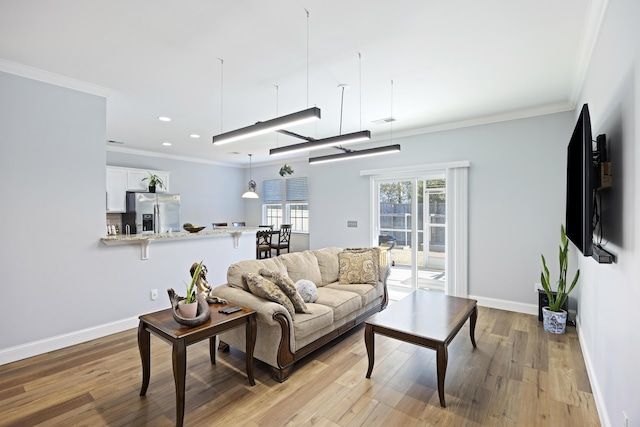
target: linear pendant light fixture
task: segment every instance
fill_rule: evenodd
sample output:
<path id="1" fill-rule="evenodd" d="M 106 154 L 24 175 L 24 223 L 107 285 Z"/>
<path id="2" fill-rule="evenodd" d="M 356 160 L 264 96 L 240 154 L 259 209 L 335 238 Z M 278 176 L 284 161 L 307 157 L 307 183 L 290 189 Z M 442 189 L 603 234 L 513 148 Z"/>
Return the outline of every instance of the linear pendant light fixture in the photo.
<path id="1" fill-rule="evenodd" d="M 213 136 L 213 144 L 220 145 L 244 139 L 297 125 L 320 119 L 321 117 L 321 111 L 318 107 L 313 107 L 308 109 L 262 122 L 258 122 L 253 125 Z"/>
<path id="2" fill-rule="evenodd" d="M 296 135 L 290 132 L 282 132 L 284 133 L 293 136 L 299 137 L 308 141 L 303 143 L 296 144 L 278 148 L 270 149 L 270 155 L 275 155 L 289 153 L 294 153 L 318 149 L 334 146 L 370 140 L 371 138 L 371 134 L 369 130 L 366 130 L 343 135 L 320 139 L 315 139 L 308 137 L 304 137 Z"/>
<path id="3" fill-rule="evenodd" d="M 393 144 L 395 145 L 384 146 L 370 149 L 358 150 L 357 151 L 344 149 L 345 152 L 338 154 L 322 156 L 311 158 L 309 158 L 309 164 L 318 164 L 337 161 L 355 159 L 353 158 L 367 157 L 392 153 L 396 153 L 401 151 L 400 144 Z"/>

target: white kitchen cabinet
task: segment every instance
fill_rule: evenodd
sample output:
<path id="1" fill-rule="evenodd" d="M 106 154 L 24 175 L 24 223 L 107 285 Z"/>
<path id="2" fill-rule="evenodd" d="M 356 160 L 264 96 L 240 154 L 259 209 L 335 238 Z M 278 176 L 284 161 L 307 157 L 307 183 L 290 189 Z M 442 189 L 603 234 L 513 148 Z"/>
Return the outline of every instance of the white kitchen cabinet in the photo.
<path id="1" fill-rule="evenodd" d="M 107 167 L 106 172 L 106 211 L 109 213 L 120 213 L 125 212 L 126 208 L 127 175 L 127 170 L 120 168 L 113 168 Z"/>
<path id="2" fill-rule="evenodd" d="M 170 172 L 166 171 L 161 171 L 110 166 L 106 166 L 106 209 L 107 213 L 121 213 L 126 212 L 126 191 L 137 191 L 141 192 L 148 191 L 148 180 L 143 181 L 143 179 L 148 177 L 150 172 L 157 175 L 162 179 L 165 187 L 163 188 L 156 187 L 156 192 L 169 192 L 169 180 Z"/>
<path id="3" fill-rule="evenodd" d="M 148 179 L 143 181 L 143 180 L 149 176 L 149 172 L 157 175 L 163 182 L 165 188 L 156 187 L 156 192 L 169 192 L 169 172 L 163 171 L 152 171 L 137 169 L 128 169 L 127 182 L 127 191 L 148 191 Z"/>

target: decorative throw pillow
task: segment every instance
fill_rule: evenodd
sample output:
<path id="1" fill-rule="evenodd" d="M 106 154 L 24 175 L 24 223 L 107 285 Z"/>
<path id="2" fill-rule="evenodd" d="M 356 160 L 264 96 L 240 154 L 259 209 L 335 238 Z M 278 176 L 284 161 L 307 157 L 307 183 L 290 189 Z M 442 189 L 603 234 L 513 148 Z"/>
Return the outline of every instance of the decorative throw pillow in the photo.
<path id="1" fill-rule="evenodd" d="M 244 282 L 246 282 L 251 292 L 255 295 L 277 303 L 285 307 L 292 317 L 294 316 L 295 310 L 291 301 L 277 285 L 269 280 L 258 274 L 252 273 L 247 273 L 243 275 Z"/>
<path id="2" fill-rule="evenodd" d="M 309 313 L 304 300 L 297 291 L 294 282 L 289 277 L 278 272 L 265 269 L 260 269 L 259 271 L 260 275 L 269 279 L 279 287 L 290 300 L 294 307 L 296 313 Z"/>
<path id="3" fill-rule="evenodd" d="M 306 303 L 312 303 L 316 301 L 318 297 L 318 291 L 316 286 L 314 282 L 304 279 L 296 281 L 295 286 L 298 292 L 302 298 Z"/>
<path id="4" fill-rule="evenodd" d="M 338 255 L 339 263 L 339 283 L 344 284 L 367 284 L 376 285 L 379 280 L 379 250 L 376 248 L 356 248 L 354 249 L 346 249 Z"/>

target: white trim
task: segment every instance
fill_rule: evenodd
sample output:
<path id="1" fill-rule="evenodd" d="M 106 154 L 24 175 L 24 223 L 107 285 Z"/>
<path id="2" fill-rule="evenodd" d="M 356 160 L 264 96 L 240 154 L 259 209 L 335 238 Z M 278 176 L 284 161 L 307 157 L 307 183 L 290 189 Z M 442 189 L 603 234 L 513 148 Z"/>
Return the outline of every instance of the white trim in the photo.
<path id="1" fill-rule="evenodd" d="M 0 58 L 0 71 L 39 81 L 71 89 L 107 98 L 116 94 L 115 90 L 89 82 L 79 80 L 44 70 L 29 66 L 13 62 Z"/>
<path id="2" fill-rule="evenodd" d="M 389 175 L 401 173 L 408 173 L 421 172 L 433 170 L 439 170 L 451 168 L 466 168 L 470 167 L 470 161 L 459 161 L 455 162 L 449 162 L 429 164 L 423 164 L 390 168 L 363 170 L 360 171 L 360 176 L 369 176 L 374 175 L 378 176 L 385 175 Z"/>
<path id="3" fill-rule="evenodd" d="M 536 304 L 523 303 L 480 296 L 469 295 L 468 298 L 477 300 L 479 306 L 504 310 L 538 316 L 538 305 Z"/>
<path id="4" fill-rule="evenodd" d="M 89 328 L 85 329 L 16 346 L 0 350 L 0 365 L 2 365 L 60 349 L 92 340 L 137 327 L 138 323 L 138 317 L 134 317 Z"/>
<path id="5" fill-rule="evenodd" d="M 597 377 L 588 348 L 583 344 L 586 340 L 582 332 L 580 317 L 576 315 L 576 327 L 579 341 L 588 376 L 595 402 L 601 425 L 605 427 L 611 427 L 612 425 L 603 396 L 602 390 Z"/>

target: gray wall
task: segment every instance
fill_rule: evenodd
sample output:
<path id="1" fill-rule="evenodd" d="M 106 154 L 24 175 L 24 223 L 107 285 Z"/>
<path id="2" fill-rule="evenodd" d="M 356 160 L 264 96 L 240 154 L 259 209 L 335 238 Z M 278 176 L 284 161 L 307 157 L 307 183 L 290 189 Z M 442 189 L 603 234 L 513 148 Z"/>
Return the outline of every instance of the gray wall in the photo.
<path id="1" fill-rule="evenodd" d="M 633 0 L 609 1 L 578 104 L 589 103 L 593 135 L 605 133 L 608 141 L 613 173 L 613 188 L 601 192 L 604 220 L 603 241 L 607 250 L 616 255 L 617 263 L 609 265 L 600 265 L 590 258 L 580 258 L 581 278 L 578 297 L 580 339 L 600 413 L 605 425 L 623 426 L 623 410 L 627 414 L 630 426 L 640 425 L 640 407 L 638 397 L 640 370 L 637 360 L 640 353 L 640 336 L 637 330 L 640 319 L 638 304 L 640 300 L 640 227 L 637 222 L 640 217 L 640 175 L 637 168 L 640 163 L 640 149 L 638 145 L 640 130 L 639 102 L 640 97 L 640 27 L 637 20 L 640 15 L 640 2 Z"/>
<path id="2" fill-rule="evenodd" d="M 188 269 L 194 261 L 203 260 L 209 271 L 209 282 L 213 285 L 225 283 L 228 264 L 255 256 L 255 235 L 243 235 L 236 250 L 230 236 L 216 238 L 151 243 L 149 260 L 140 260 L 140 246 L 106 246 L 98 241 L 105 233 L 105 120 L 106 116 L 105 99 L 56 86 L 0 72 L 0 192 L 3 196 L 0 221 L 5 226 L 0 244 L 0 277 L 5 305 L 0 312 L 0 322 L 4 325 L 0 347 L 0 364 L 136 326 L 138 315 L 169 307 L 166 288 L 183 289 L 183 281 L 189 278 Z M 136 162 L 136 166 L 175 170 L 175 190 L 184 186 L 182 175 L 188 165 L 195 185 L 210 178 L 212 187 L 228 175 L 236 182 L 243 171 L 231 168 L 220 175 L 218 166 L 204 172 L 197 166 L 151 160 L 146 164 Z M 222 193 L 230 211 L 242 216 L 243 206 L 238 183 L 236 194 Z M 151 302 L 149 295 L 151 289 L 159 289 L 160 299 Z M 185 187 L 186 194 L 199 194 L 207 190 L 204 186 L 193 192 Z M 210 205 L 213 213 L 223 202 Z M 202 215 L 202 221 L 209 218 L 207 213 Z M 234 191 L 235 184 L 225 184 Z M 188 207 L 188 211 L 196 212 L 197 208 Z"/>
<path id="3" fill-rule="evenodd" d="M 395 139 L 402 147 L 401 153 L 342 162 L 314 165 L 310 169 L 310 208 L 313 215 L 310 246 L 314 248 L 332 245 L 344 247 L 370 245 L 370 190 L 369 177 L 360 175 L 360 170 L 386 168 L 467 160 L 471 162 L 469 172 L 469 294 L 482 297 L 537 305 L 537 295 L 534 291 L 534 283 L 538 281 L 540 253 L 555 254 L 560 225 L 564 222 L 564 195 L 566 148 L 573 126 L 573 113 L 556 114 Z M 347 228 L 347 220 L 358 220 L 358 228 Z"/>

